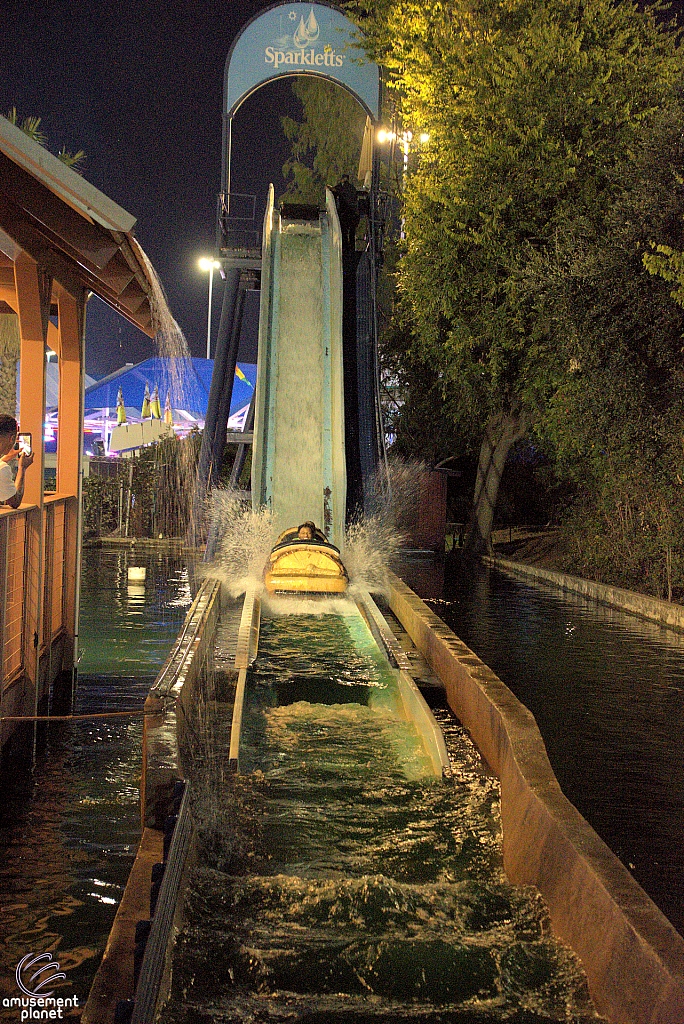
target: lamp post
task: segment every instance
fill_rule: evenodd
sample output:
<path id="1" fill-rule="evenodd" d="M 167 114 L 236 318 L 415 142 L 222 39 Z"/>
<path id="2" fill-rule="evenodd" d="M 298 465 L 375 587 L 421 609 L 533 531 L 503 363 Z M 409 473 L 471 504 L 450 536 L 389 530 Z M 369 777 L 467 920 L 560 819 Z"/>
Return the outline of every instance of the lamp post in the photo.
<path id="1" fill-rule="evenodd" d="M 208 308 L 207 325 L 207 353 L 206 358 L 210 359 L 211 331 L 212 303 L 213 275 L 215 269 L 219 269 L 221 265 L 219 261 L 210 258 L 202 257 L 199 261 L 199 266 L 201 270 L 209 272 Z"/>
<path id="2" fill-rule="evenodd" d="M 401 194 L 405 191 L 409 166 L 409 154 L 414 137 L 413 132 L 409 130 L 398 131 L 381 128 L 377 134 L 377 139 L 380 144 L 388 142 L 393 145 L 389 156 L 389 163 L 393 160 L 394 144 L 399 143 L 402 155 L 402 170 L 400 190 Z M 420 144 L 425 145 L 429 142 L 430 136 L 428 132 L 420 132 L 419 137 Z M 402 216 L 400 227 L 400 238 L 405 239 L 405 221 Z"/>

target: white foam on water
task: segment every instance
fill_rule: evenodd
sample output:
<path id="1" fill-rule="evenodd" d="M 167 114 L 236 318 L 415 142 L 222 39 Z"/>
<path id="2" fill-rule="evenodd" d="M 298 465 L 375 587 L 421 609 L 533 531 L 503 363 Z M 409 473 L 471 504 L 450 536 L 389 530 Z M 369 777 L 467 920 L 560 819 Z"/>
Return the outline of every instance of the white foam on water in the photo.
<path id="1" fill-rule="evenodd" d="M 262 615 L 270 617 L 276 617 L 288 615 L 311 615 L 315 616 L 334 615 L 346 617 L 358 614 L 358 610 L 353 600 L 348 597 L 326 595 L 305 597 L 300 595 L 288 595 L 270 594 L 265 592 L 262 599 Z"/>

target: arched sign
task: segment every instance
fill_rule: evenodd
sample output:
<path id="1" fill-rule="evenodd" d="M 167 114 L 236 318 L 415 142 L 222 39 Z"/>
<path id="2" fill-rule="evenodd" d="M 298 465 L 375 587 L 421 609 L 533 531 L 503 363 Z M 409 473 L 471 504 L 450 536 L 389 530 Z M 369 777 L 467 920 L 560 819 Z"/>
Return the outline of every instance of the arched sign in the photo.
<path id="1" fill-rule="evenodd" d="M 287 75 L 311 74 L 335 81 L 354 95 L 375 123 L 379 118 L 379 68 L 365 59 L 356 39 L 357 28 L 340 10 L 326 3 L 278 3 L 262 12 L 248 23 L 234 42 L 226 62 L 224 94 L 224 117 L 231 118 L 244 100 L 265 82 Z"/>

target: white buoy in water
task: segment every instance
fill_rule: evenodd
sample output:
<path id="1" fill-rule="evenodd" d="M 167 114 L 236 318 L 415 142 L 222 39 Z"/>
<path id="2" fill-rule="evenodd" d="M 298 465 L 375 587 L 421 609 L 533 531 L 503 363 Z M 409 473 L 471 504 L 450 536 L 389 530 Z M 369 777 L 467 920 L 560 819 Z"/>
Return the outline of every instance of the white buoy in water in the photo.
<path id="1" fill-rule="evenodd" d="M 133 566 L 129 566 L 128 571 L 128 581 L 144 581 L 146 577 L 146 567 Z"/>

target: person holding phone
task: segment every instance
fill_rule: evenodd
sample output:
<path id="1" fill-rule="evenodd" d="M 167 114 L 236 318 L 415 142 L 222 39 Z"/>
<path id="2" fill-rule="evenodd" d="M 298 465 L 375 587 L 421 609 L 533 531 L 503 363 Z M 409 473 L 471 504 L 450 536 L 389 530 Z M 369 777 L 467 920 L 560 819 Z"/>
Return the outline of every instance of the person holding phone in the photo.
<path id="1" fill-rule="evenodd" d="M 33 463 L 33 453 L 20 450 L 17 442 L 18 426 L 14 417 L 4 414 L 0 414 L 0 504 L 18 508 L 23 498 L 25 470 Z M 12 477 L 12 470 L 10 464 L 14 459 L 18 459 L 18 467 L 15 480 Z"/>

